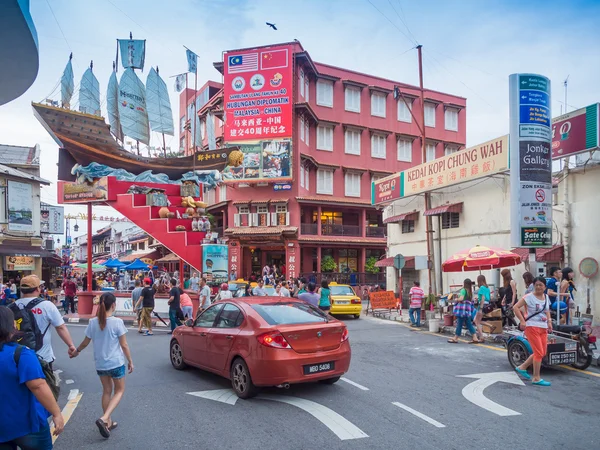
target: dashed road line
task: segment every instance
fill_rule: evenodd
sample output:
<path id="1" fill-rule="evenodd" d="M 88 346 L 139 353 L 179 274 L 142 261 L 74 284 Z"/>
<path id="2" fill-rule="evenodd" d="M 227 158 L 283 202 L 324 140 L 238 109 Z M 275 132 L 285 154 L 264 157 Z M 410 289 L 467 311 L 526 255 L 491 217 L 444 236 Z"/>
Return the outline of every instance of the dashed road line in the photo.
<path id="1" fill-rule="evenodd" d="M 405 405 L 399 402 L 392 402 L 392 404 L 410 413 L 431 424 L 438 428 L 444 428 L 447 427 L 443 424 Z"/>
<path id="2" fill-rule="evenodd" d="M 361 390 L 365 391 L 369 391 L 369 388 L 366 387 L 348 379 L 344 377 L 341 377 L 340 379 L 345 382 L 358 388 Z"/>
<path id="3" fill-rule="evenodd" d="M 75 383 L 73 382 L 75 381 L 71 379 L 67 379 L 66 381 L 65 379 L 65 383 L 68 385 Z"/>
<path id="4" fill-rule="evenodd" d="M 64 420 L 65 427 L 79 403 L 83 394 L 77 389 L 72 389 L 69 394 L 67 403 L 62 411 L 62 415 Z M 54 428 L 54 424 L 52 424 L 50 431 L 52 435 L 52 439 L 53 445 L 59 436 L 53 436 Z"/>

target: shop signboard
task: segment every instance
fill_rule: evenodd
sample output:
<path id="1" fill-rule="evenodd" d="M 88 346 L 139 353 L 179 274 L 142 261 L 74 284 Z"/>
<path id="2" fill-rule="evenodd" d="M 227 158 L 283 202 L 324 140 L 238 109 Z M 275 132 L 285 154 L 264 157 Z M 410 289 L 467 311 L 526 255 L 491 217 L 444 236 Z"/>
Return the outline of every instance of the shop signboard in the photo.
<path id="1" fill-rule="evenodd" d="M 228 245 L 214 244 L 204 244 L 202 247 L 202 276 L 206 278 L 207 282 L 216 284 L 223 283 L 228 281 Z"/>
<path id="2" fill-rule="evenodd" d="M 558 159 L 599 148 L 600 147 L 599 134 L 600 104 L 597 103 L 571 112 L 555 118 L 552 122 L 552 159 Z"/>
<path id="3" fill-rule="evenodd" d="M 96 202 L 103 202 L 108 200 L 108 178 L 106 177 L 96 178 L 92 183 L 82 182 L 84 183 L 72 182 L 59 182 L 58 187 L 59 187 L 58 192 L 59 203 L 70 203 L 74 204 Z"/>
<path id="4" fill-rule="evenodd" d="M 552 209 L 551 200 L 552 178 L 552 158 L 550 92 L 550 80 L 543 76 L 531 74 L 512 74 L 509 79 L 510 107 L 510 147 L 512 151 L 510 156 L 511 206 L 511 239 L 514 247 L 548 247 L 552 245 Z M 523 126 L 539 131 L 533 133 L 523 133 Z"/>
<path id="5" fill-rule="evenodd" d="M 228 182 L 252 183 L 257 182 L 280 182 L 286 180 L 291 180 L 292 138 L 284 138 L 273 140 L 261 140 L 259 141 L 230 144 L 238 146 L 243 155 L 243 159 L 242 164 L 235 166 L 228 164 L 222 172 L 223 181 Z"/>
<path id="6" fill-rule="evenodd" d="M 34 232 L 32 212 L 33 214 L 33 186 L 29 183 L 23 183 L 9 180 L 7 183 L 8 191 L 8 229 L 11 231 Z"/>
<path id="7" fill-rule="evenodd" d="M 64 207 L 45 204 L 41 204 L 41 211 L 40 219 L 41 225 L 41 232 L 51 234 L 64 234 L 65 220 Z"/>
<path id="8" fill-rule="evenodd" d="M 5 256 L 5 267 L 7 271 L 15 271 L 28 270 L 30 271 L 35 270 L 35 261 L 34 257 L 30 256 Z"/>
<path id="9" fill-rule="evenodd" d="M 404 172 L 400 172 L 380 179 L 372 183 L 372 203 L 373 205 L 389 202 L 404 197 L 403 188 L 403 184 Z"/>

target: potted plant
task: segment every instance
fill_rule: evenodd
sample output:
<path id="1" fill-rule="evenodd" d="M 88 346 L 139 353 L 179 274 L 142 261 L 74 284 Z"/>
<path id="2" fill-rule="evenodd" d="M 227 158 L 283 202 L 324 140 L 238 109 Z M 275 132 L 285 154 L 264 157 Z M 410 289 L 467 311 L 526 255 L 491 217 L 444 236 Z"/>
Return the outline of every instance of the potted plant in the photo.
<path id="1" fill-rule="evenodd" d="M 375 266 L 375 265 L 378 260 L 377 258 L 372 256 L 367 259 L 365 263 L 365 272 L 371 274 L 376 274 L 380 272 L 380 268 Z"/>
<path id="2" fill-rule="evenodd" d="M 337 265 L 333 257 L 328 255 L 323 258 L 321 262 L 321 272 L 328 273 L 332 272 L 336 269 Z"/>

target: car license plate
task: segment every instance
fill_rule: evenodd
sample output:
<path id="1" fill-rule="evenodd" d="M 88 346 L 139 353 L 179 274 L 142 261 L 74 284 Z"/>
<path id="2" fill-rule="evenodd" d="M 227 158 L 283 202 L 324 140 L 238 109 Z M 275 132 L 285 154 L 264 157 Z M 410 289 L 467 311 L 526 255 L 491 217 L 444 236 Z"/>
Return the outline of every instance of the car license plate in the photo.
<path id="1" fill-rule="evenodd" d="M 321 364 L 307 365 L 303 366 L 304 372 L 305 375 L 309 375 L 317 373 L 325 372 L 334 370 L 335 366 L 335 361 L 330 361 L 332 362 L 319 363 Z"/>
<path id="2" fill-rule="evenodd" d="M 571 364 L 576 363 L 577 359 L 576 352 L 554 352 L 549 354 L 549 365 L 567 364 Z"/>
<path id="3" fill-rule="evenodd" d="M 349 301 L 343 301 L 345 300 L 339 301 L 341 300 L 336 300 L 335 299 L 334 304 L 339 305 L 345 305 L 349 304 Z"/>

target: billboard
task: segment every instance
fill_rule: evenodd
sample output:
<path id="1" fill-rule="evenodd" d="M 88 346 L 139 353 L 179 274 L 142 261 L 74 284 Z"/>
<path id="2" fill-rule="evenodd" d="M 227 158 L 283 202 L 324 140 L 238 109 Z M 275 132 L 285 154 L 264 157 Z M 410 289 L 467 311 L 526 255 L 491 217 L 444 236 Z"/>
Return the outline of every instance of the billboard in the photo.
<path id="1" fill-rule="evenodd" d="M 228 281 L 228 245 L 212 244 L 204 244 L 202 247 L 202 276 L 205 277 L 208 283 L 224 283 Z"/>
<path id="2" fill-rule="evenodd" d="M 41 209 L 40 221 L 41 223 L 41 232 L 51 234 L 64 234 L 65 216 L 64 211 L 64 207 L 42 204 Z"/>
<path id="3" fill-rule="evenodd" d="M 224 57 L 224 109 L 225 113 L 224 134 L 225 146 L 239 145 L 244 155 L 243 165 L 238 167 L 226 166 L 224 173 L 224 181 L 274 181 L 291 179 L 293 100 L 293 47 L 289 45 L 276 46 L 225 52 Z"/>
<path id="4" fill-rule="evenodd" d="M 35 270 L 35 261 L 34 257 L 28 256 L 5 256 L 5 266 L 6 270 L 10 271 L 31 270 Z"/>
<path id="5" fill-rule="evenodd" d="M 93 183 L 61 182 L 58 185 L 58 193 L 59 203 L 71 203 L 75 204 L 79 203 L 100 202 L 108 201 L 108 177 L 102 177 L 100 178 L 94 179 Z"/>
<path id="6" fill-rule="evenodd" d="M 559 159 L 594 149 L 600 147 L 598 128 L 599 130 L 599 112 L 600 104 L 596 103 L 587 107 L 579 109 L 555 118 L 552 122 L 552 159 Z"/>
<path id="7" fill-rule="evenodd" d="M 32 215 L 33 205 L 33 189 L 32 184 L 13 181 L 9 180 L 7 183 L 8 191 L 8 229 L 12 231 L 34 232 Z"/>

